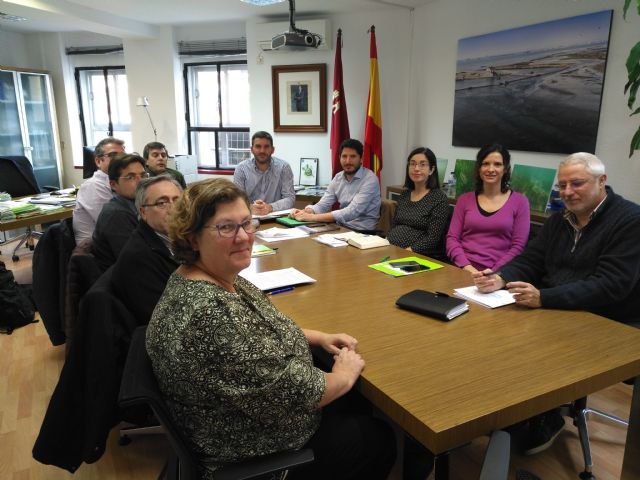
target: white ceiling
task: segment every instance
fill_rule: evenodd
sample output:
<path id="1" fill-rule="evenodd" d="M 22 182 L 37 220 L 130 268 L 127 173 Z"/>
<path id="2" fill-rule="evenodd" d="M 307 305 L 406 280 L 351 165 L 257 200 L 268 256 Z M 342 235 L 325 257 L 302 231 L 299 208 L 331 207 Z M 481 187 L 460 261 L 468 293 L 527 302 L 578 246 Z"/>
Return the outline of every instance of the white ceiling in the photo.
<path id="1" fill-rule="evenodd" d="M 256 20 L 288 20 L 289 7 L 287 2 L 263 7 L 254 6 L 237 0 L 35 0 L 0 0 L 0 12 L 25 17 L 27 21 L 19 22 L 0 20 L 0 30 L 28 33 L 33 32 L 50 32 L 85 31 L 121 37 L 153 37 L 154 27 L 164 25 L 185 25 L 202 23 Z M 412 8 L 437 0 L 298 0 L 295 4 L 297 17 L 307 17 L 375 9 Z"/>

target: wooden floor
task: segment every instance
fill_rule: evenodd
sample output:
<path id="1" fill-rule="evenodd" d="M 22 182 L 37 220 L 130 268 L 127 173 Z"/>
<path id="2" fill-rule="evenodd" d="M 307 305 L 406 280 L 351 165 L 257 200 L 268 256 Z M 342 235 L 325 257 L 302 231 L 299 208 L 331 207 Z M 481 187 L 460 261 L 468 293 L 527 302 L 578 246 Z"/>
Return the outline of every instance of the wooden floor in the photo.
<path id="1" fill-rule="evenodd" d="M 83 464 L 74 475 L 54 467 L 43 465 L 32 459 L 31 451 L 52 392 L 55 387 L 64 359 L 64 346 L 52 347 L 43 326 L 41 322 L 18 329 L 10 336 L 0 334 L 0 357 L 2 364 L 0 371 L 0 480 L 69 479 L 155 479 L 160 471 L 169 448 L 161 435 L 136 437 L 130 445 L 123 447 L 118 444 L 118 432 L 115 428 L 110 435 L 105 455 L 96 463 L 91 465 Z M 583 465 L 581 452 L 575 428 L 568 420 L 565 429 L 550 449 L 532 457 L 512 455 L 510 479 L 516 479 L 516 470 L 524 469 L 544 480 L 565 479 L 577 479 Z M 624 428 L 593 418 L 589 425 L 595 466 L 594 471 L 599 480 L 611 480 L 619 478 L 626 432 Z M 470 444 L 453 452 L 451 462 L 451 480 L 468 480 L 477 478 L 487 439 L 479 439 Z M 631 397 L 631 386 L 619 384 L 590 396 L 590 406 L 627 418 Z M 28 281 L 30 277 L 31 253 L 21 254 L 21 260 L 15 263 L 5 254 L 11 250 L 3 244 L 1 258 L 20 280 Z"/>

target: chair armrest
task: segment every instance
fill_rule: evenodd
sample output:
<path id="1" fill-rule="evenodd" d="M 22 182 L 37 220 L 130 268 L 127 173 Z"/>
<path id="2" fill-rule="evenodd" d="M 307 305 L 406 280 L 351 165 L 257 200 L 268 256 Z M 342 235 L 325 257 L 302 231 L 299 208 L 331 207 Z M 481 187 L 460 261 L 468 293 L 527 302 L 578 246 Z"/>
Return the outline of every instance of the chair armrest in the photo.
<path id="1" fill-rule="evenodd" d="M 308 448 L 297 451 L 291 451 L 281 452 L 266 456 L 244 461 L 237 464 L 229 464 L 215 471 L 215 476 L 216 480 L 246 480 L 270 473 L 286 470 L 294 467 L 310 463 L 314 461 L 314 455 L 312 450 Z"/>
<path id="2" fill-rule="evenodd" d="M 510 456 L 510 434 L 504 431 L 494 431 L 492 435 L 486 451 L 482 469 L 480 475 L 479 480 L 508 480 Z"/>

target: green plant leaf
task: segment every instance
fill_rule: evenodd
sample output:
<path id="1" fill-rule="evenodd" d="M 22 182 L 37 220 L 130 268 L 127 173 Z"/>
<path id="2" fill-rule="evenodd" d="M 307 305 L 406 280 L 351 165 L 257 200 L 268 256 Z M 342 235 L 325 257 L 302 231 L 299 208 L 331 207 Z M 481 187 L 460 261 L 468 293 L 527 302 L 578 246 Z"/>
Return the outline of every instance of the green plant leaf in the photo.
<path id="1" fill-rule="evenodd" d="M 637 108 L 637 109 L 630 114 L 630 116 L 632 116 L 640 113 L 640 107 Z"/>
<path id="2" fill-rule="evenodd" d="M 629 78 L 631 80 L 633 75 L 636 78 L 640 77 L 640 70 L 637 69 L 640 64 L 640 41 L 631 49 L 626 62 L 626 66 Z"/>
<path id="3" fill-rule="evenodd" d="M 630 152 L 629 156 L 630 158 L 633 154 L 635 150 L 640 150 L 640 128 L 638 128 L 631 141 L 630 148 Z"/>
<path id="4" fill-rule="evenodd" d="M 640 81 L 635 81 L 630 87 L 628 91 L 629 98 L 628 99 L 628 108 L 632 110 L 635 103 L 636 97 L 638 90 L 640 87 Z"/>
<path id="5" fill-rule="evenodd" d="M 626 21 L 626 16 L 628 8 L 630 4 L 630 0 L 626 0 L 624 1 L 623 12 L 623 17 Z"/>

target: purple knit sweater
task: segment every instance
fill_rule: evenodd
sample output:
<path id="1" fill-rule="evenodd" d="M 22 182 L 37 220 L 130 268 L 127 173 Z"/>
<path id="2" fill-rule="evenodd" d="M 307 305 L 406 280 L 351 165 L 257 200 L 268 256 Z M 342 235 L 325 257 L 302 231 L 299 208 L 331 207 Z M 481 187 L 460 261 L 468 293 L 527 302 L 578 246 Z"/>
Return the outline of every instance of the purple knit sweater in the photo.
<path id="1" fill-rule="evenodd" d="M 489 216 L 483 216 L 478 209 L 475 192 L 469 192 L 460 196 L 457 200 L 447 237 L 447 254 L 454 264 L 461 268 L 470 264 L 479 270 L 489 268 L 496 271 L 515 256 L 522 252 L 528 240 L 530 225 L 530 208 L 526 196 L 513 191 L 506 203 L 497 211 Z"/>

